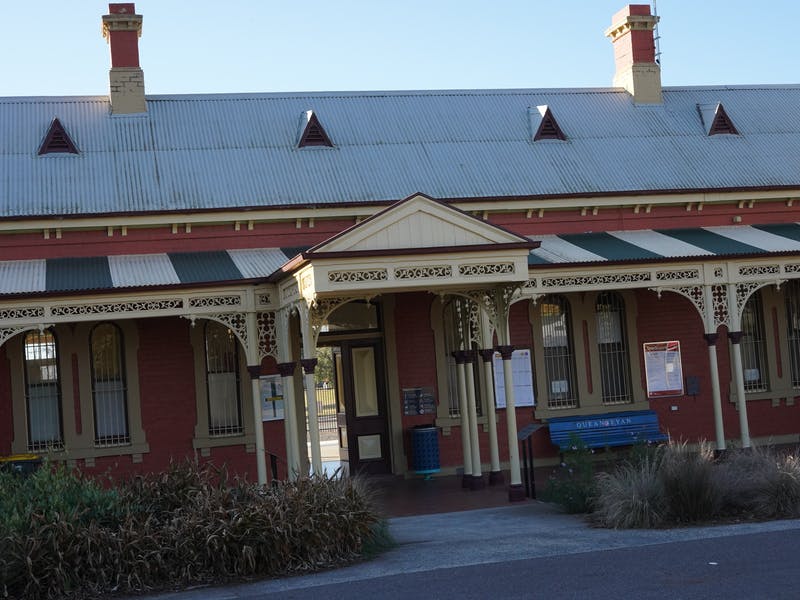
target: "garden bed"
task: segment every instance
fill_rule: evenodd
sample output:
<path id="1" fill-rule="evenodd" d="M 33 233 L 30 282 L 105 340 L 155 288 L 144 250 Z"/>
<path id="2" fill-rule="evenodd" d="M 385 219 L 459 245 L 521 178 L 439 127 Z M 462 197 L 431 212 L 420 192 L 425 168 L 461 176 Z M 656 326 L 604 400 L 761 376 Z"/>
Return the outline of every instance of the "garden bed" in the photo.
<path id="1" fill-rule="evenodd" d="M 276 576 L 311 571 L 352 562 L 362 556 L 382 523 L 359 479 L 312 477 L 264 488 L 238 480 L 228 480 L 225 471 L 186 462 L 160 474 L 142 476 L 118 483 L 84 478 L 62 466 L 46 464 L 27 479 L 0 472 L 0 593 L 15 598 L 39 598 L 82 597 L 118 592 L 139 592 L 154 589 L 253 577 Z"/>

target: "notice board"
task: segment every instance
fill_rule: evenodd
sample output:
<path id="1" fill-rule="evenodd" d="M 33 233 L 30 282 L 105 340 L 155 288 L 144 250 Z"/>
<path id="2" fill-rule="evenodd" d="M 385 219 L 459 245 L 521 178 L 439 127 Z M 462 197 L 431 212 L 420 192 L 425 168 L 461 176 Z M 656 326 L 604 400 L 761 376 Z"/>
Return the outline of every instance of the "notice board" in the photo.
<path id="1" fill-rule="evenodd" d="M 528 406 L 534 406 L 535 402 L 532 375 L 531 351 L 527 349 L 514 350 L 511 361 L 512 367 L 515 407 Z M 503 361 L 500 352 L 495 352 L 493 361 L 496 407 L 501 408 L 506 408 Z"/>
<path id="2" fill-rule="evenodd" d="M 680 345 L 679 341 L 645 342 L 643 346 L 648 398 L 679 396 L 684 394 L 684 387 L 682 369 Z"/>

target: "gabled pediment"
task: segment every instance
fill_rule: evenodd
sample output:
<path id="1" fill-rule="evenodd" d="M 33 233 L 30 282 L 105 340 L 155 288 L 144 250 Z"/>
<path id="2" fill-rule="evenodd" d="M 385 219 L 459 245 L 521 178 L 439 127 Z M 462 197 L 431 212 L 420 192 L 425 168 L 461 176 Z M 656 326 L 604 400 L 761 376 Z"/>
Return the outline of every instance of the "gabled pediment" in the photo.
<path id="1" fill-rule="evenodd" d="M 483 249 L 530 243 L 528 239 L 481 220 L 450 206 L 421 194 L 417 194 L 400 202 L 313 248 L 305 254 L 309 256 L 333 253 L 385 253 L 395 251 L 403 253 L 428 249 L 440 252 L 468 247 Z"/>

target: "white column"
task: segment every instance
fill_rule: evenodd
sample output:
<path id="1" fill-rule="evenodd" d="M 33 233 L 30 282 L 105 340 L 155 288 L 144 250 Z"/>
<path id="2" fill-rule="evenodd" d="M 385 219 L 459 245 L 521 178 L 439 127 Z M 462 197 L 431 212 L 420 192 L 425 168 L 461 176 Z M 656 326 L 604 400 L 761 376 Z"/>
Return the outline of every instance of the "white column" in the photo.
<path id="1" fill-rule="evenodd" d="M 317 357 L 305 358 L 301 360 L 305 376 L 305 386 L 308 415 L 312 470 L 314 475 L 322 475 L 323 471 L 321 456 L 321 449 L 318 413 L 314 372 L 317 362 Z"/>
<path id="2" fill-rule="evenodd" d="M 457 351 L 452 354 L 456 360 L 457 370 L 460 421 L 464 469 L 462 481 L 462 487 L 468 487 L 471 485 L 472 472 L 472 455 L 469 430 L 469 410 L 467 405 L 465 365 L 465 356 L 463 351 Z"/>
<path id="3" fill-rule="evenodd" d="M 724 451 L 726 447 L 722 412 L 721 395 L 719 377 L 719 372 L 716 345 L 718 338 L 717 333 L 708 333 L 704 335 L 708 345 L 712 399 L 714 415 L 716 443 L 716 447 L 718 451 Z"/>
<path id="4" fill-rule="evenodd" d="M 512 357 L 514 348 L 510 345 L 502 345 L 497 348 L 501 354 L 503 361 L 504 381 L 508 438 L 510 478 L 509 493 L 509 501 L 517 501 L 524 500 L 525 492 L 522 485 L 519 452 L 519 443 L 517 437 L 517 428 L 513 380 Z"/>
<path id="5" fill-rule="evenodd" d="M 742 331 L 732 331 L 728 333 L 732 346 L 733 372 L 737 398 L 737 405 L 739 416 L 741 439 L 742 448 L 751 448 L 751 442 L 747 412 L 740 343 L 742 335 Z"/>
<path id="6" fill-rule="evenodd" d="M 294 378 L 294 374 L 296 367 L 296 362 L 284 362 L 277 365 L 283 382 L 284 404 L 285 417 L 284 419 L 287 454 L 287 459 L 288 479 L 293 482 L 301 473 L 300 452 L 296 425 L 297 421 L 297 413 L 295 405 Z"/>
<path id="7" fill-rule="evenodd" d="M 465 366 L 465 371 L 467 399 L 469 414 L 469 426 L 471 453 L 472 476 L 471 489 L 479 489 L 484 487 L 484 483 L 482 475 L 479 442 L 479 436 L 477 420 L 477 413 L 475 389 L 475 380 L 473 364 L 474 358 L 474 351 L 467 351 L 465 354 L 466 361 Z"/>
<path id="8" fill-rule="evenodd" d="M 259 378 L 260 374 L 260 368 L 259 335 L 257 323 L 257 317 L 255 312 L 248 312 L 246 319 L 248 341 L 247 356 L 248 370 L 251 380 L 251 403 L 254 419 L 255 448 L 257 463 L 257 475 L 259 485 L 267 485 L 266 456 L 261 409 Z"/>
<path id="9" fill-rule="evenodd" d="M 489 440 L 490 462 L 489 484 L 492 485 L 502 483 L 503 479 L 502 472 L 500 468 L 498 439 L 497 434 L 496 411 L 495 390 L 493 382 L 493 365 L 494 349 L 481 349 L 480 354 L 483 361 L 484 375 L 484 384 L 485 402 L 487 414 L 487 421 Z"/>

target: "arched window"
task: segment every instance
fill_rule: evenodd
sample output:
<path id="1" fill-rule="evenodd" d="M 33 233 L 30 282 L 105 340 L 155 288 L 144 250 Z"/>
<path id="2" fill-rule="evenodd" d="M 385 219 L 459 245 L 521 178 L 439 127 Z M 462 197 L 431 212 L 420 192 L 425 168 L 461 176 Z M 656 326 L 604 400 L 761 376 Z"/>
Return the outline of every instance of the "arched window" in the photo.
<path id="1" fill-rule="evenodd" d="M 625 321 L 625 311 L 624 302 L 618 294 L 609 292 L 600 294 L 596 300 L 595 311 L 597 334 L 597 344 L 599 356 L 602 396 L 602 404 L 620 404 L 632 402 L 630 379 L 630 368 Z"/>
<path id="2" fill-rule="evenodd" d="M 24 338 L 24 360 L 25 394 L 27 415 L 28 441 L 28 451 L 39 451 L 53 449 L 61 449 L 63 445 L 63 436 L 60 381 L 58 367 L 58 347 L 56 337 L 52 330 L 28 332 Z"/>
<path id="3" fill-rule="evenodd" d="M 547 296 L 539 301 L 538 307 L 542 333 L 548 408 L 570 408 L 578 406 L 578 396 L 576 383 L 574 350 L 569 303 L 563 296 Z"/>
<path id="4" fill-rule="evenodd" d="M 242 421 L 240 397 L 239 360 L 238 343 L 233 334 L 228 328 L 214 321 L 208 321 L 205 326 L 206 383 L 208 400 L 209 434 L 218 436 L 242 434 Z"/>
<path id="5" fill-rule="evenodd" d="M 95 433 L 95 446 L 110 446 L 130 443 L 127 408 L 127 391 L 124 352 L 124 341 L 122 331 L 113 323 L 102 323 L 92 328 L 90 335 L 91 372 Z"/>
<path id="6" fill-rule="evenodd" d="M 791 369 L 791 383 L 793 388 L 800 388 L 800 281 L 793 280 L 784 285 L 786 319 L 788 324 L 788 333 L 787 338 Z"/>
<path id="7" fill-rule="evenodd" d="M 748 300 L 744 307 L 741 319 L 742 338 L 740 344 L 743 370 L 744 386 L 746 392 L 754 392 L 765 391 L 769 389 L 769 380 L 767 368 L 765 331 L 764 327 L 762 297 L 761 292 L 757 290 Z"/>

